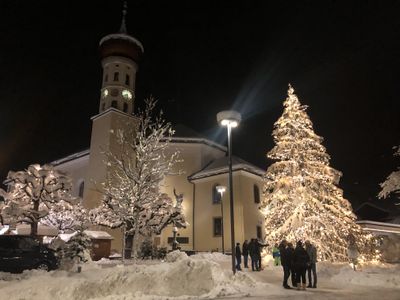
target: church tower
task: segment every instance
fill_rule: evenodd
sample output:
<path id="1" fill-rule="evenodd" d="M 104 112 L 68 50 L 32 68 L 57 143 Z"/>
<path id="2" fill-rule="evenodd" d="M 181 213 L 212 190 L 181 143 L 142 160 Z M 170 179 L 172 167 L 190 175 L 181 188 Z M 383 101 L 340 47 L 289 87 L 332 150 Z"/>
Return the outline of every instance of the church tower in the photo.
<path id="1" fill-rule="evenodd" d="M 126 22 L 127 7 L 125 2 L 124 4 L 122 20 L 119 32 L 107 35 L 101 39 L 99 46 L 103 75 L 100 101 L 99 112 L 101 113 L 111 107 L 129 114 L 133 114 L 135 95 L 135 86 L 136 74 L 138 67 L 138 62 L 144 50 L 142 45 L 138 40 L 127 33 Z"/>
<path id="2" fill-rule="evenodd" d="M 138 118 L 133 115 L 134 110 L 136 73 L 138 69 L 138 63 L 140 58 L 143 53 L 143 46 L 137 39 L 127 33 L 126 22 L 127 7 L 125 1 L 122 14 L 122 20 L 119 32 L 107 35 L 100 40 L 99 47 L 100 54 L 103 71 L 99 109 L 99 113 L 92 117 L 92 130 L 90 148 L 89 165 L 86 173 L 84 194 L 83 195 L 83 203 L 88 208 L 97 207 L 101 202 L 103 195 L 101 191 L 101 184 L 106 181 L 107 176 L 112 175 L 113 171 L 111 166 L 105 162 L 105 157 L 104 152 L 112 152 L 115 156 L 119 155 L 120 148 L 117 142 L 115 133 L 119 130 L 134 133 L 139 123 Z"/>

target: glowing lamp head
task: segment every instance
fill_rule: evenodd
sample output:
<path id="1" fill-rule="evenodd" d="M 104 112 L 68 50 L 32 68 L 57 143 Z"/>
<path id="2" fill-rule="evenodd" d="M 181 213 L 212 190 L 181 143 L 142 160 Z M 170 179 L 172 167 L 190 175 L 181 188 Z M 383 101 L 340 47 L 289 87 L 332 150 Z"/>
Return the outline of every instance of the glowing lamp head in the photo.
<path id="1" fill-rule="evenodd" d="M 217 192 L 221 194 L 221 195 L 226 191 L 226 187 L 224 186 L 216 186 L 216 188 Z"/>
<path id="2" fill-rule="evenodd" d="M 217 120 L 220 125 L 225 126 L 229 126 L 232 128 L 234 128 L 238 126 L 241 120 L 241 116 L 240 113 L 230 110 L 232 111 L 222 111 L 217 114 Z"/>

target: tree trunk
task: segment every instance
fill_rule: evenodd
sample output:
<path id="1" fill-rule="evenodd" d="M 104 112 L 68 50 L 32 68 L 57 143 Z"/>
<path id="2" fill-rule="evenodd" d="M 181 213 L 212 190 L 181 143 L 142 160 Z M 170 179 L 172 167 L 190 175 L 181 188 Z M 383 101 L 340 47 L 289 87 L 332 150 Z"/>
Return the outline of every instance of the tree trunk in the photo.
<path id="1" fill-rule="evenodd" d="M 31 234 L 32 236 L 36 236 L 38 233 L 38 220 L 37 216 L 35 216 L 32 218 L 31 229 Z M 39 201 L 35 201 L 34 203 L 33 210 L 36 212 L 40 211 L 39 210 Z M 37 214 L 38 216 L 38 213 Z"/>
<path id="2" fill-rule="evenodd" d="M 127 234 L 129 235 L 125 235 L 125 245 L 124 258 L 126 259 L 130 259 L 132 256 L 132 252 L 134 236 L 133 234 Z"/>

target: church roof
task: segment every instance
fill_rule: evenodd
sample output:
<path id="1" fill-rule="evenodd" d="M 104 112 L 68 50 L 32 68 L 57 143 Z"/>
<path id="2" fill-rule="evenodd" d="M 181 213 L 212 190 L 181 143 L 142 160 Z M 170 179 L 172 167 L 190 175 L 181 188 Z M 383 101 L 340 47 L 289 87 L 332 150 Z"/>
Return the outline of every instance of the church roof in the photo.
<path id="1" fill-rule="evenodd" d="M 85 149 L 85 150 L 71 154 L 71 155 L 61 158 L 52 162 L 51 161 L 51 165 L 56 166 L 67 162 L 72 161 L 90 154 L 90 149 Z"/>
<path id="2" fill-rule="evenodd" d="M 171 144 L 176 143 L 185 143 L 204 144 L 218 149 L 226 153 L 226 147 L 219 144 L 210 140 L 204 136 L 190 128 L 182 124 L 178 124 L 172 128 L 176 131 L 175 132 L 171 139 Z M 90 149 L 85 149 L 85 150 L 78 152 L 72 154 L 54 161 L 50 163 L 55 166 L 71 161 L 90 154 Z"/>
<path id="3" fill-rule="evenodd" d="M 216 148 L 221 151 L 226 152 L 227 148 L 209 139 L 201 134 L 186 126 L 182 124 L 178 124 L 172 127 L 175 131 L 175 133 L 171 138 L 171 143 L 192 143 L 205 144 L 212 147 Z"/>
<path id="4" fill-rule="evenodd" d="M 192 129 L 183 124 L 179 123 L 172 127 L 175 131 L 175 132 L 174 136 L 179 137 L 183 137 L 200 138 L 206 138 L 206 137 Z"/>
<path id="5" fill-rule="evenodd" d="M 218 159 L 212 161 L 201 170 L 193 174 L 188 177 L 189 180 L 195 180 L 212 176 L 228 173 L 228 158 L 229 157 L 225 156 Z M 265 171 L 254 165 L 236 156 L 232 156 L 232 170 L 235 171 L 243 170 L 256 175 L 260 176 L 264 175 Z"/>

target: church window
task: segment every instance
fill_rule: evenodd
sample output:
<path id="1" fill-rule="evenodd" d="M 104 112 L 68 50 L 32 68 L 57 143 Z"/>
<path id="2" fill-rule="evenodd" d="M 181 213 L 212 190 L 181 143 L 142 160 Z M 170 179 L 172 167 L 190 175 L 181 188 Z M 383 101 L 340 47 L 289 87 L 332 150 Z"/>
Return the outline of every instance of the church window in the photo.
<path id="1" fill-rule="evenodd" d="M 213 218 L 213 236 L 222 236 L 222 218 L 220 217 L 217 217 Z"/>
<path id="2" fill-rule="evenodd" d="M 126 112 L 128 111 L 128 104 L 127 103 L 123 103 L 123 111 Z"/>
<path id="3" fill-rule="evenodd" d="M 219 184 L 215 184 L 212 189 L 212 203 L 215 204 L 220 204 L 221 202 L 221 194 L 218 192 L 217 187 L 218 185 L 219 187 Z"/>
<path id="4" fill-rule="evenodd" d="M 119 81 L 119 72 L 114 72 L 114 81 Z"/>
<path id="5" fill-rule="evenodd" d="M 130 82 L 130 76 L 127 74 L 126 73 L 125 84 L 129 86 Z"/>
<path id="6" fill-rule="evenodd" d="M 82 181 L 79 186 L 78 196 L 82 198 L 83 197 L 84 189 L 84 181 Z"/>
<path id="7" fill-rule="evenodd" d="M 118 108 L 117 105 L 118 107 L 117 103 L 116 99 L 115 101 L 114 99 L 111 104 L 111 107 L 116 108 Z"/>
<path id="8" fill-rule="evenodd" d="M 254 201 L 256 203 L 260 203 L 260 195 L 259 188 L 255 183 L 253 187 Z"/>
<path id="9" fill-rule="evenodd" d="M 256 229 L 256 233 L 257 239 L 263 240 L 261 239 L 263 239 L 262 236 L 262 230 L 261 226 L 257 226 Z"/>

